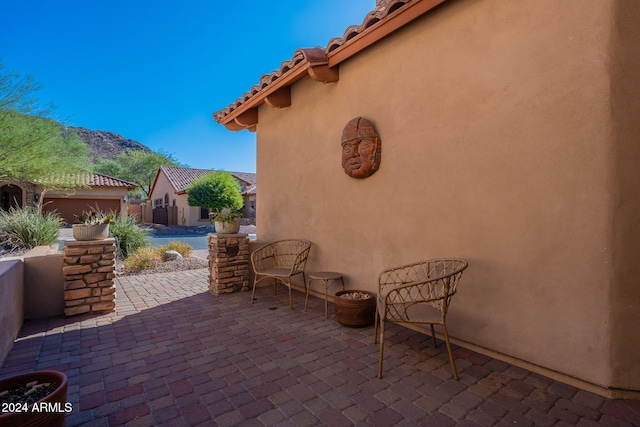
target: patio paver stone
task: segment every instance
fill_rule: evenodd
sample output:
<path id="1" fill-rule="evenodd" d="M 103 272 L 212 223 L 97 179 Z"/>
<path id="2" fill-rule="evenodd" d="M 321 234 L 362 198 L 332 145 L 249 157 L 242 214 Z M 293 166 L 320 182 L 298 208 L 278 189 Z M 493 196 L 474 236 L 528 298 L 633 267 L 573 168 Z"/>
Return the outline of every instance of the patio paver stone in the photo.
<path id="1" fill-rule="evenodd" d="M 26 322 L 0 370 L 0 377 L 38 369 L 55 369 L 66 373 L 69 381 L 68 399 L 74 409 L 66 418 L 67 426 L 161 426 L 362 425 L 456 425 L 483 426 L 513 424 L 522 425 L 640 425 L 640 401 L 607 399 L 463 348 L 454 348 L 461 381 L 452 380 L 443 342 L 434 350 L 428 336 L 394 325 L 388 327 L 384 378 L 377 379 L 377 345 L 373 345 L 373 327 L 353 329 L 343 327 L 332 318 L 324 319 L 324 300 L 311 297 L 307 312 L 302 312 L 302 303 L 288 309 L 288 294 L 283 287 L 276 296 L 271 285 L 257 290 L 255 304 L 250 304 L 248 292 L 240 292 L 217 296 L 209 293 L 207 269 L 116 278 L 116 312 Z M 302 301 L 304 294 L 297 292 L 293 300 Z"/>

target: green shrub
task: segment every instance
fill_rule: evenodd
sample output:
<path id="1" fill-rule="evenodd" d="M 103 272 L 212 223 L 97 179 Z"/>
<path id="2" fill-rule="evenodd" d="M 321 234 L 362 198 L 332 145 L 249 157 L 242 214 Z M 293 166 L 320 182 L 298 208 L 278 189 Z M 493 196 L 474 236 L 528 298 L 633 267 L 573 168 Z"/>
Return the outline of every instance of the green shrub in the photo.
<path id="1" fill-rule="evenodd" d="M 26 207 L 24 208 L 12 208 L 8 211 L 0 211 L 0 245 L 9 250 L 19 249 L 21 248 L 28 249 L 38 246 L 47 246 L 56 243 L 58 239 L 58 232 L 64 221 L 54 212 L 43 213 L 41 208 Z"/>
<path id="2" fill-rule="evenodd" d="M 178 252 L 185 258 L 190 257 L 192 253 L 192 247 L 186 243 L 179 241 L 170 241 L 168 244 L 158 248 L 156 250 L 162 259 L 164 255 L 168 250 L 173 250 Z"/>
<path id="3" fill-rule="evenodd" d="M 116 239 L 117 256 L 121 259 L 124 259 L 128 257 L 140 248 L 151 246 L 149 240 L 147 239 L 148 231 L 139 227 L 136 222 L 135 216 L 129 216 L 125 219 L 118 217 L 113 224 L 110 225 L 110 235 Z"/>
<path id="4" fill-rule="evenodd" d="M 124 272 L 136 272 L 147 269 L 156 267 L 161 261 L 161 259 L 157 251 L 150 247 L 140 247 L 127 258 L 124 261 Z"/>
<path id="5" fill-rule="evenodd" d="M 194 206 L 211 209 L 218 211 L 227 208 L 233 211 L 241 209 L 244 205 L 240 184 L 229 172 L 213 171 L 195 180 L 186 188 L 189 206 Z"/>

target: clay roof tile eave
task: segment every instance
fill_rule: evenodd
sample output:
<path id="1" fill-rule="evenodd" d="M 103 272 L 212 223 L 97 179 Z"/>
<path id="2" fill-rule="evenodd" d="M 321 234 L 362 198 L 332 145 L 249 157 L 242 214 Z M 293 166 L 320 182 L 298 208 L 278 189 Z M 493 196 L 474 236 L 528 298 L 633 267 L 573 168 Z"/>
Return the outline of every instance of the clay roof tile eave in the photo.
<path id="1" fill-rule="evenodd" d="M 367 14 L 360 26 L 354 25 L 348 27 L 341 38 L 332 38 L 323 50 L 328 60 L 329 67 L 333 67 L 352 56 L 416 18 L 434 8 L 447 0 L 389 0 L 385 2 L 379 2 L 379 7 Z M 279 69 L 269 74 L 261 76 L 260 83 L 254 86 L 243 96 L 227 107 L 213 113 L 213 117 L 216 122 L 225 125 L 227 129 L 235 131 L 244 129 L 255 130 L 255 125 L 249 126 L 237 123 L 236 118 L 252 108 L 256 108 L 263 104 L 266 96 L 305 77 L 309 72 L 309 61 L 305 58 L 299 59 L 299 52 L 305 49 L 298 49 L 291 60 L 284 61 Z M 406 19 L 395 19 L 406 12 Z M 290 63 L 295 63 L 294 68 L 288 68 Z"/>

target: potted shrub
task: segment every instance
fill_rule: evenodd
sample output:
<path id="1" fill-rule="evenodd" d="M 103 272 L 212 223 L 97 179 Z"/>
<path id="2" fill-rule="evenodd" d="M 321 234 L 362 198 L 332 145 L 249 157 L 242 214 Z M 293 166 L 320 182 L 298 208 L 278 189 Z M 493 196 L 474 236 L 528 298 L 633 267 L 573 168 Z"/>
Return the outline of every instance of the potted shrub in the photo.
<path id="1" fill-rule="evenodd" d="M 57 371 L 49 371 L 43 370 L 17 375 L 0 380 L 0 404 L 3 410 L 0 414 L 0 427 L 29 426 L 64 426 L 65 414 L 73 409 L 71 403 L 67 402 L 67 378 L 65 374 Z"/>
<path id="2" fill-rule="evenodd" d="M 215 233 L 232 234 L 239 232 L 239 217 L 241 216 L 237 211 L 243 207 L 243 200 L 239 183 L 229 172 L 213 171 L 206 175 L 193 181 L 191 185 L 187 188 L 188 200 L 188 205 L 209 209 L 211 221 L 215 224 Z"/>
<path id="3" fill-rule="evenodd" d="M 345 290 L 335 293 L 335 307 L 336 319 L 341 325 L 355 328 L 369 326 L 374 320 L 376 305 L 376 294 L 371 292 L 360 290 Z"/>
<path id="4" fill-rule="evenodd" d="M 104 240 L 109 236 L 109 225 L 115 223 L 113 213 L 105 214 L 97 210 L 92 210 L 84 213 L 76 218 L 82 224 L 73 224 L 72 226 L 74 238 L 79 241 Z"/>
<path id="5" fill-rule="evenodd" d="M 210 217 L 215 226 L 215 232 L 222 234 L 234 234 L 239 232 L 240 226 L 239 219 L 241 216 L 241 214 L 228 208 L 225 208 L 218 212 L 214 212 L 210 213 Z"/>

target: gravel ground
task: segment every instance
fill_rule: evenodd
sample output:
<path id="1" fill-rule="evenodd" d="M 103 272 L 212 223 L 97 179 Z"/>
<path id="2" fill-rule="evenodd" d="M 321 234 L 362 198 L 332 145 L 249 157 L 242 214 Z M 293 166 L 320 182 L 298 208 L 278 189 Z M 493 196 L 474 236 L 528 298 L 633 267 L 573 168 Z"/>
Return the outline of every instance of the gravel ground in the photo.
<path id="1" fill-rule="evenodd" d="M 123 267 L 121 262 L 116 262 L 116 274 L 119 276 L 126 276 L 141 275 L 161 273 L 190 270 L 197 269 L 208 268 L 208 260 L 194 257 L 190 257 L 172 261 L 162 262 L 156 268 L 148 269 L 133 273 L 128 273 L 123 271 Z"/>

